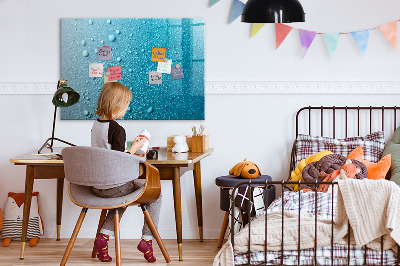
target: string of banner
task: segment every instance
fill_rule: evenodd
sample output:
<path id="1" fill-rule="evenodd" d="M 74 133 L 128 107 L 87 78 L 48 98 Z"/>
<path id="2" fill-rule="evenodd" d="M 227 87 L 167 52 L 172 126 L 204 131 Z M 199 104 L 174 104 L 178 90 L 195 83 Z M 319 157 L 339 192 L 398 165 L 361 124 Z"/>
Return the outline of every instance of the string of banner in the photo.
<path id="1" fill-rule="evenodd" d="M 319 34 L 323 36 L 326 45 L 330 56 L 333 57 L 339 43 L 340 37 L 345 34 L 351 34 L 358 46 L 362 54 L 364 55 L 367 49 L 371 29 L 372 30 L 379 29 L 395 51 L 397 47 L 398 20 L 397 20 L 379 26 L 374 28 L 370 28 L 358 31 L 344 32 L 322 33 L 306 30 L 294 28 L 284 24 L 275 23 L 276 47 L 277 50 L 289 33 L 293 30 L 298 30 L 302 49 L 302 57 L 304 58 L 315 37 Z M 245 4 L 239 0 L 233 0 L 233 3 L 229 21 L 230 24 L 237 19 L 242 13 Z M 252 23 L 252 30 L 251 39 L 255 36 L 266 23 Z M 221 0 L 210 0 L 210 7 Z"/>

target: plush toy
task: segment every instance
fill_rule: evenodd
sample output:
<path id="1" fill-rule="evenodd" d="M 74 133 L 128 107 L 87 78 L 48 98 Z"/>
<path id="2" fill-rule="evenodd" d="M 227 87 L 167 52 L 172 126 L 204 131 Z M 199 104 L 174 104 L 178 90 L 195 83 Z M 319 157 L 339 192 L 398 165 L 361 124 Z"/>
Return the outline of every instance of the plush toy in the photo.
<path id="1" fill-rule="evenodd" d="M 238 177 L 241 176 L 241 177 L 250 179 L 257 178 L 261 173 L 258 166 L 254 163 L 250 161 L 247 161 L 247 157 L 244 161 L 237 163 L 229 172 L 230 175 L 234 175 Z"/>
<path id="2" fill-rule="evenodd" d="M 186 141 L 186 137 L 184 136 L 176 135 L 173 140 L 175 144 L 176 145 L 172 148 L 172 152 L 179 152 L 177 153 L 184 152 L 188 152 L 189 150 L 189 148 Z"/>
<path id="3" fill-rule="evenodd" d="M 22 229 L 24 193 L 16 193 L 10 192 L 4 209 L 4 219 L 3 226 L 1 232 L 4 248 L 10 245 L 11 240 L 21 240 L 21 233 Z M 32 195 L 31 205 L 28 226 L 27 239 L 30 239 L 29 246 L 35 246 L 40 236 L 43 235 L 43 224 L 39 215 L 38 208 L 38 202 L 37 197 L 40 192 L 33 192 Z"/>
<path id="4" fill-rule="evenodd" d="M 299 181 L 299 180 L 303 181 L 302 172 L 306 165 L 308 165 L 310 163 L 318 161 L 323 157 L 327 155 L 334 154 L 330 151 L 326 150 L 319 152 L 310 156 L 305 159 L 302 159 L 299 163 L 297 167 L 291 172 L 291 175 L 289 179 L 291 181 Z M 293 184 L 291 185 L 294 189 L 294 191 L 298 191 L 298 185 Z"/>
<path id="5" fill-rule="evenodd" d="M 376 180 L 385 178 L 388 171 L 389 171 L 391 164 L 391 154 L 388 154 L 382 158 L 379 162 L 375 163 L 367 161 L 363 159 L 363 151 L 361 146 L 359 146 L 353 150 L 348 156 L 349 159 L 355 159 L 359 161 L 360 161 L 366 165 L 368 172 L 368 179 L 372 179 Z"/>

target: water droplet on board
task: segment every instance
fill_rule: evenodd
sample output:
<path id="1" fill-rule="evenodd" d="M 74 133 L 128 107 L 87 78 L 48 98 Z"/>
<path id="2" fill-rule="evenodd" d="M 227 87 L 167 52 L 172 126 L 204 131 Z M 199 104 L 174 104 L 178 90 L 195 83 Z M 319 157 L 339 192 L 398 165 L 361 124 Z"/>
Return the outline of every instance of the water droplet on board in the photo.
<path id="1" fill-rule="evenodd" d="M 91 26 L 93 23 L 93 22 L 90 18 L 88 22 Z"/>
<path id="2" fill-rule="evenodd" d="M 99 42 L 102 44 L 105 42 L 102 40 Z"/>
<path id="3" fill-rule="evenodd" d="M 106 22 L 109 24 L 111 24 L 111 20 L 109 19 L 108 18 Z"/>
<path id="4" fill-rule="evenodd" d="M 112 42 L 115 41 L 116 37 L 113 35 L 109 35 L 108 39 L 110 39 L 108 40 Z"/>
<path id="5" fill-rule="evenodd" d="M 86 110 L 84 110 L 84 115 L 88 115 L 90 113 Z"/>
<path id="6" fill-rule="evenodd" d="M 127 70 L 130 72 L 132 72 L 132 69 Z"/>
<path id="7" fill-rule="evenodd" d="M 98 49 L 96 49 L 98 48 L 94 49 L 94 53 L 97 54 L 98 53 Z"/>
<path id="8" fill-rule="evenodd" d="M 86 45 L 86 41 L 84 40 L 82 40 L 81 43 L 82 46 L 85 46 Z"/>
<path id="9" fill-rule="evenodd" d="M 82 56 L 87 57 L 89 54 L 87 50 L 83 50 L 82 55 Z"/>
<path id="10" fill-rule="evenodd" d="M 115 30 L 116 35 L 117 34 L 120 34 L 120 31 L 119 30 Z"/>
<path id="11" fill-rule="evenodd" d="M 133 34 L 132 33 L 128 35 L 130 36 L 131 38 Z"/>
<path id="12" fill-rule="evenodd" d="M 149 107 L 149 108 L 145 111 L 149 114 L 153 112 L 153 107 Z"/>
<path id="13" fill-rule="evenodd" d="M 119 63 L 121 61 L 121 57 L 117 57 L 117 59 L 116 59 Z"/>

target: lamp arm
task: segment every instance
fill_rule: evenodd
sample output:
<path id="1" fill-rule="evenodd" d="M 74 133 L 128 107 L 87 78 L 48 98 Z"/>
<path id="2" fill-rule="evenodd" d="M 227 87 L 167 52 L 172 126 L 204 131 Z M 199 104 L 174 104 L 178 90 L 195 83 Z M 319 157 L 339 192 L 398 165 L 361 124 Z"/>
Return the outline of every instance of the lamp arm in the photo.
<path id="1" fill-rule="evenodd" d="M 57 106 L 55 106 L 53 121 L 52 133 L 51 140 L 50 148 L 54 147 L 53 146 L 53 143 L 55 131 L 56 114 L 57 110 Z"/>

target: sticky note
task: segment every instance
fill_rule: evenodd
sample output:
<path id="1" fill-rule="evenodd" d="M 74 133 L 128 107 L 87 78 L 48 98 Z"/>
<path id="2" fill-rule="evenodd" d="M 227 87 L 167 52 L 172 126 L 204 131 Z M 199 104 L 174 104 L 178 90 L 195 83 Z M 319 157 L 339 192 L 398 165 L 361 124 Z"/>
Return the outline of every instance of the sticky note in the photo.
<path id="1" fill-rule="evenodd" d="M 108 81 L 110 81 L 121 80 L 122 78 L 121 70 L 121 66 L 116 66 L 108 68 L 107 67 L 107 72 L 110 72 L 110 75 L 108 77 Z"/>
<path id="2" fill-rule="evenodd" d="M 101 60 L 111 60 L 111 47 L 107 46 L 102 46 L 104 47 L 98 47 L 98 59 Z"/>
<path id="3" fill-rule="evenodd" d="M 151 61 L 162 62 L 164 62 L 166 56 L 166 52 L 167 48 L 154 48 L 153 46 L 152 51 Z"/>
<path id="4" fill-rule="evenodd" d="M 149 82 L 150 86 L 152 84 L 162 84 L 162 74 L 158 72 L 154 71 L 150 71 L 149 74 Z"/>
<path id="5" fill-rule="evenodd" d="M 89 63 L 89 77 L 103 77 L 103 64 L 101 63 Z"/>
<path id="6" fill-rule="evenodd" d="M 183 79 L 184 77 L 183 69 L 182 66 L 178 65 L 177 65 L 171 69 L 171 78 L 172 80 Z"/>
<path id="7" fill-rule="evenodd" d="M 171 72 L 171 70 L 172 60 L 168 60 L 167 58 L 166 62 L 158 62 L 157 72 L 162 73 L 170 74 Z"/>

